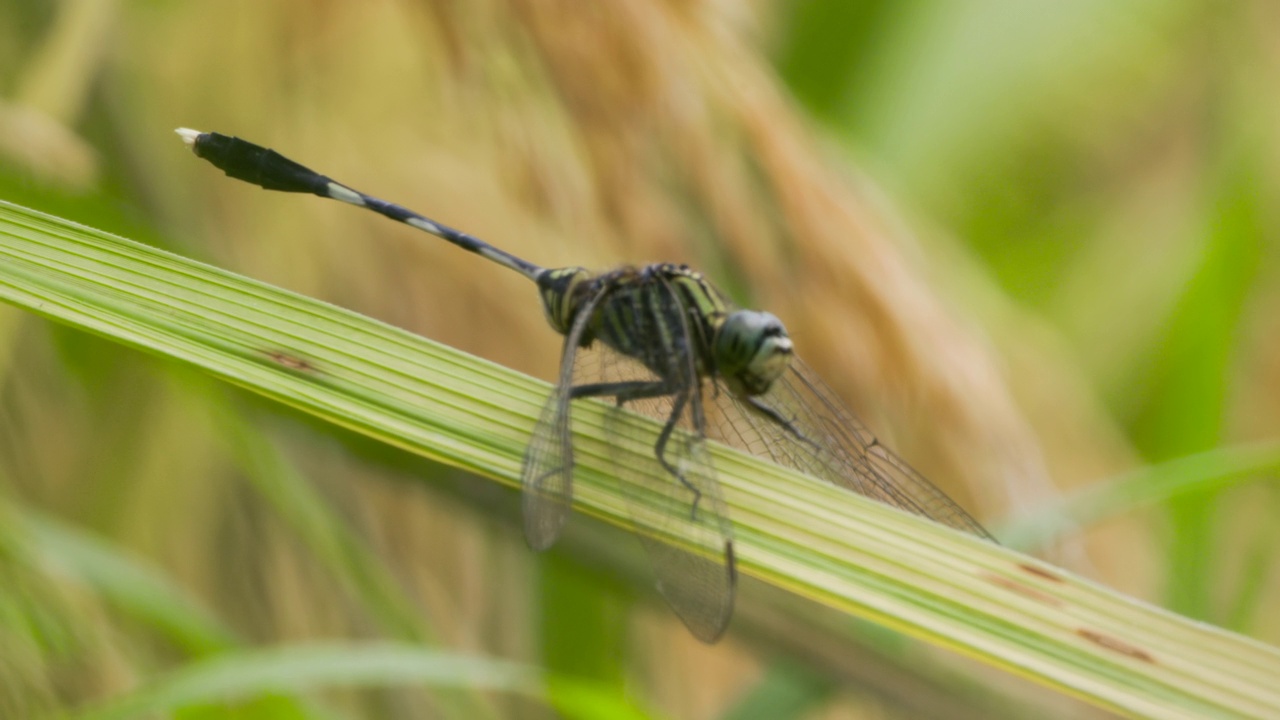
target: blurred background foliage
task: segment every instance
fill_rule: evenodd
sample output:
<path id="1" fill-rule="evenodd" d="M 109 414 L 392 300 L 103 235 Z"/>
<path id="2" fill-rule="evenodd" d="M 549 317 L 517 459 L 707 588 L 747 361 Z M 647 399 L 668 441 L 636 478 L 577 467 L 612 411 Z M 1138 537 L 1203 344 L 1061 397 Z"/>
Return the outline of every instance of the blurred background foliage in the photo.
<path id="1" fill-rule="evenodd" d="M 406 204 L 545 265 L 691 262 L 745 304 L 777 312 L 808 359 L 889 442 L 1011 543 L 1040 533 L 1032 550 L 1128 593 L 1275 644 L 1279 638 L 1277 558 L 1280 314 L 1277 274 L 1280 6 L 1265 1 L 1109 0 L 951 3 L 823 0 L 574 3 L 562 0 L 316 2 L 0 0 L 0 197 L 157 245 L 357 310 L 543 378 L 552 378 L 560 348 L 523 280 L 450 247 L 331 203 L 264 193 L 224 179 L 181 149 L 173 127 L 219 130 L 273 146 L 356 187 Z M 0 307 L 0 717 L 88 707 L 203 659 L 249 647 L 336 639 L 399 641 L 527 663 L 596 682 L 644 710 L 674 717 L 972 717 L 1081 715 L 1083 707 L 868 626 L 826 634 L 823 615 L 765 587 L 746 584 L 731 634 L 715 648 L 698 645 L 657 601 L 626 534 L 578 520 L 565 544 L 539 558 L 522 546 L 515 493 L 312 423 L 168 363 Z M 537 704 L 462 688 L 335 691 L 203 705 L 183 717 L 496 717 L 537 715 Z"/>

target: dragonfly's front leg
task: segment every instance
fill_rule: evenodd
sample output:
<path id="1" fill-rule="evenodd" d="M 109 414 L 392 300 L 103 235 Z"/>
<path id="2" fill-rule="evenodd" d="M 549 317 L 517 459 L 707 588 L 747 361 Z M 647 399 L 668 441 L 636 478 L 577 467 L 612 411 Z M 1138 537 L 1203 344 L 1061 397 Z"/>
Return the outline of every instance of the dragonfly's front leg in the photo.
<path id="1" fill-rule="evenodd" d="M 655 455 L 664 468 L 676 478 L 694 495 L 691 512 L 691 520 L 696 522 L 698 505 L 702 497 L 702 491 L 687 480 L 682 472 L 668 461 L 665 456 L 666 446 L 691 396 L 691 392 L 686 390 L 677 393 L 671 412 L 663 428 L 655 445 Z"/>
<path id="2" fill-rule="evenodd" d="M 742 398 L 753 410 L 780 427 L 800 441 L 814 448 L 819 449 L 817 442 L 803 435 L 795 426 L 793 422 L 784 417 L 776 410 L 755 397 Z"/>

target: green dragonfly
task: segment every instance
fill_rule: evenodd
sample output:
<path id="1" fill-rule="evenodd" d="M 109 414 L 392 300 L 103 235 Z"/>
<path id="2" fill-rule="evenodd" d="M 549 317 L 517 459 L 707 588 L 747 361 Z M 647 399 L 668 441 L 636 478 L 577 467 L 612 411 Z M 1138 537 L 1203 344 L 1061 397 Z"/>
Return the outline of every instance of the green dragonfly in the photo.
<path id="1" fill-rule="evenodd" d="M 799 358 L 781 321 L 770 313 L 737 308 L 701 274 L 684 265 L 656 264 L 595 272 L 579 267 L 546 269 L 412 211 L 352 189 L 268 149 L 231 136 L 179 128 L 178 134 L 195 153 L 232 177 L 271 190 L 309 193 L 362 207 L 431 234 L 520 273 L 536 284 L 548 322 L 565 339 L 557 385 L 544 407 L 523 459 L 522 504 L 525 537 L 532 548 L 542 551 L 556 542 L 570 513 L 575 462 L 570 423 L 572 400 L 595 398 L 613 401 L 605 424 L 615 474 L 625 479 L 631 515 L 652 561 L 661 594 L 695 636 L 709 643 L 721 637 L 732 614 L 736 582 L 732 527 L 706 443 L 710 437 L 909 512 L 991 540 L 991 536 L 958 505 L 880 443 Z M 655 436 L 622 407 L 637 410 L 662 424 Z"/>

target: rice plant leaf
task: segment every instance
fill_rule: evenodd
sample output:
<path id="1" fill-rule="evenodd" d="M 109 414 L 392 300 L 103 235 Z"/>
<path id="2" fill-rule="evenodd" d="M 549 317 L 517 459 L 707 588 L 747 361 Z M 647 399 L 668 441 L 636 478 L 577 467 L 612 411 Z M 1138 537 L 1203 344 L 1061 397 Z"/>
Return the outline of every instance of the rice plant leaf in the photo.
<path id="1" fill-rule="evenodd" d="M 712 454 L 735 525 L 741 571 L 833 608 L 960 652 L 1108 708 L 1136 716 L 1280 717 L 1280 650 L 1141 603 L 1015 552 L 963 535 L 726 448 L 715 447 Z M 184 363 L 347 428 L 428 457 L 512 485 L 518 482 L 522 452 L 549 389 L 545 383 L 356 314 L 136 243 L 12 205 L 0 203 L 0 299 L 55 320 Z M 575 445 L 579 450 L 575 509 L 624 527 L 629 525 L 625 489 L 610 474 L 611 461 L 605 438 L 605 405 L 587 402 L 574 409 Z"/>
<path id="2" fill-rule="evenodd" d="M 547 701 L 569 717 L 599 717 L 648 718 L 622 700 L 619 694 L 561 678 L 552 683 L 534 668 L 510 662 L 393 643 L 364 644 L 301 644 L 228 653 L 185 666 L 162 676 L 135 691 L 75 715 L 78 720 L 112 720 L 162 714 L 214 703 L 237 703 L 284 693 L 296 693 L 335 688 L 370 688 L 412 684 L 446 688 L 498 690 Z M 548 692 L 545 688 L 554 683 L 577 689 L 573 692 Z"/>

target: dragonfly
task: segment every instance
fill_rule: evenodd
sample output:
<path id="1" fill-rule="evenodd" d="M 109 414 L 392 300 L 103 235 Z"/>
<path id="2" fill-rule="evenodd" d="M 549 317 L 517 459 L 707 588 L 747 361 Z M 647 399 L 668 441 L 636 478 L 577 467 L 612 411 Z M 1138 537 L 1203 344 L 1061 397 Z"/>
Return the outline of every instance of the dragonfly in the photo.
<path id="1" fill-rule="evenodd" d="M 707 441 L 717 440 L 916 515 L 989 540 L 995 540 L 971 515 L 882 444 L 797 355 L 782 321 L 768 312 L 738 308 L 700 273 L 680 264 L 660 263 L 595 272 L 582 267 L 544 268 L 411 210 L 351 188 L 268 149 L 236 137 L 181 128 L 177 132 L 194 153 L 231 177 L 269 190 L 313 194 L 366 209 L 435 236 L 525 276 L 536 284 L 547 323 L 564 338 L 557 384 L 544 405 L 523 458 L 521 484 L 523 531 L 529 546 L 544 551 L 558 541 L 570 513 L 575 466 L 571 408 L 574 402 L 593 398 L 610 404 L 604 423 L 613 473 L 622 479 L 630 515 L 653 565 L 659 592 L 696 638 L 712 644 L 724 633 L 732 614 L 737 580 L 732 528 Z"/>

